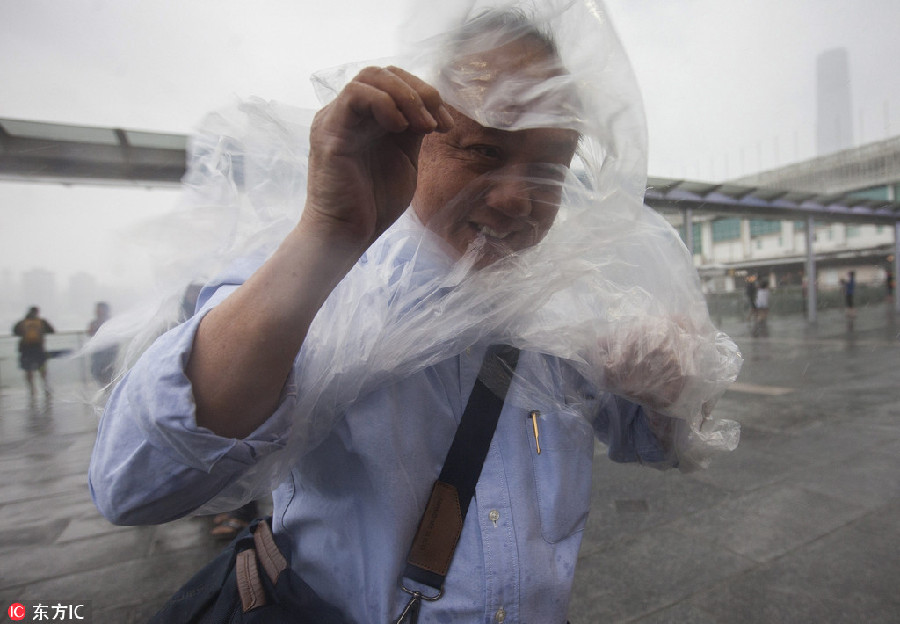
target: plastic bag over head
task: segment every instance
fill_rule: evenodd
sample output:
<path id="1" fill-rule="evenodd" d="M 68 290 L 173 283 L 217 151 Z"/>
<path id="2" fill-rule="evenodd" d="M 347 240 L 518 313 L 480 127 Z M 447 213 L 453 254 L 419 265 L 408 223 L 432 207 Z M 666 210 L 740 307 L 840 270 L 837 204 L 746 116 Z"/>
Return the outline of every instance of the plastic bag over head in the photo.
<path id="1" fill-rule="evenodd" d="M 288 475 L 297 457 L 320 442 L 353 403 L 373 390 L 471 349 L 504 343 L 537 355 L 506 402 L 525 408 L 537 404 L 571 418 L 587 417 L 588 402 L 558 389 L 562 370 L 573 371 L 593 388 L 625 396 L 679 423 L 682 465 L 702 464 L 711 451 L 732 449 L 737 445 L 738 424 L 715 419 L 711 408 L 737 375 L 742 360 L 734 343 L 712 325 L 691 257 L 672 226 L 642 203 L 646 180 L 646 133 L 640 97 L 631 68 L 602 5 L 594 0 L 543 0 L 539 2 L 444 2 L 437 13 L 424 2 L 403 30 L 408 52 L 390 61 L 433 85 L 453 111 L 455 126 L 448 134 L 426 136 L 419 155 L 418 184 L 411 208 L 377 240 L 332 293 L 311 325 L 289 384 L 297 396 L 287 449 L 263 459 L 209 509 L 234 507 L 275 485 Z M 195 206 L 229 215 L 230 231 L 207 265 L 221 266 L 255 248 L 269 253 L 296 220 L 304 201 L 308 129 L 282 106 L 255 100 L 241 103 L 236 113 L 212 116 L 194 141 L 187 195 Z M 312 80 L 325 105 L 365 64 L 356 64 L 317 73 Z M 487 378 L 488 387 L 506 385 Z"/>
<path id="2" fill-rule="evenodd" d="M 419 158 L 419 181 L 409 222 L 399 230 L 427 229 L 415 246 L 423 267 L 435 265 L 432 258 L 446 256 L 451 266 L 432 284 L 412 291 L 439 293 L 440 318 L 430 318 L 433 308 L 415 305 L 422 318 L 411 316 L 398 288 L 392 295 L 405 317 L 381 319 L 382 334 L 398 329 L 390 362 L 403 361 L 402 349 L 424 364 L 429 343 L 438 349 L 437 361 L 461 346 L 450 338 L 464 335 L 471 343 L 503 337 L 517 346 L 558 356 L 574 364 L 590 380 L 697 425 L 709 418 L 712 403 L 739 371 L 740 357 L 734 344 L 711 325 L 692 260 L 674 230 L 642 202 L 646 179 L 646 129 L 639 92 L 631 68 L 602 4 L 592 1 L 553 0 L 538 2 L 448 2 L 437 12 L 420 8 L 404 26 L 405 56 L 393 62 L 430 83 L 455 111 L 456 127 L 447 135 L 426 136 Z M 320 72 L 313 78 L 324 104 L 337 94 L 363 64 Z"/>

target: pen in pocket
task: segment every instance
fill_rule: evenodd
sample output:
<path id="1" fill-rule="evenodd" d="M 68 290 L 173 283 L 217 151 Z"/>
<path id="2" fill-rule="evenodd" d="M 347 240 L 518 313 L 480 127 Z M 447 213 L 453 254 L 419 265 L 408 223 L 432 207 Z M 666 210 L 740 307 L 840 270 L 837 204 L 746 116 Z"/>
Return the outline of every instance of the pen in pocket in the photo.
<path id="1" fill-rule="evenodd" d="M 539 433 L 538 420 L 540 416 L 540 412 L 536 410 L 531 411 L 529 417 L 531 418 L 533 431 L 536 447 L 537 454 L 541 453 L 539 438 Z"/>

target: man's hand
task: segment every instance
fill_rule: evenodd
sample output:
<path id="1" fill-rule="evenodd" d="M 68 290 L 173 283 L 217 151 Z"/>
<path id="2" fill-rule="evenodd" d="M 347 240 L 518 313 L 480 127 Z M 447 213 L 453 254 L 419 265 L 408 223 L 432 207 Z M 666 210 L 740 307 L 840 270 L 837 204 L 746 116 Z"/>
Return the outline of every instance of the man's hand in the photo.
<path id="1" fill-rule="evenodd" d="M 360 253 L 397 219 L 408 206 L 416 189 L 417 161 L 422 138 L 433 131 L 446 132 L 452 127 L 453 121 L 436 90 L 418 78 L 396 67 L 369 67 L 361 71 L 332 102 L 317 114 L 311 130 L 307 203 L 300 226 L 311 228 L 321 236 L 334 239 L 358 249 Z"/>
<path id="2" fill-rule="evenodd" d="M 664 411 L 677 400 L 683 389 L 692 364 L 692 351 L 689 333 L 677 322 L 666 320 L 618 327 L 614 335 L 599 346 L 600 361 L 605 379 L 605 388 L 651 409 Z"/>
<path id="3" fill-rule="evenodd" d="M 311 130 L 307 204 L 300 221 L 268 261 L 235 292 L 201 321 L 186 372 L 192 382 L 197 424 L 225 437 L 246 437 L 270 416 L 279 403 L 282 388 L 313 319 L 324 301 L 365 250 L 407 208 L 416 187 L 418 153 L 424 134 L 449 130 L 453 123 L 436 90 L 417 78 L 397 68 L 369 68 L 362 71 L 315 119 Z"/>

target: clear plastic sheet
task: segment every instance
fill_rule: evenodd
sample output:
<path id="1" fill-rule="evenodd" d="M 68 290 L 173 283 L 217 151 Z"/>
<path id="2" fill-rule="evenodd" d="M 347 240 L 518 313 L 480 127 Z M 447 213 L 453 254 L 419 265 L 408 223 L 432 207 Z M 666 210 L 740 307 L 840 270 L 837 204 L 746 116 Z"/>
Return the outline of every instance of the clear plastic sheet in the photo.
<path id="1" fill-rule="evenodd" d="M 129 369 L 157 337 L 194 314 L 201 286 L 229 267 L 235 259 L 271 253 L 300 217 L 306 192 L 306 164 L 309 145 L 309 128 L 315 112 L 251 98 L 205 116 L 189 140 L 187 172 L 182 182 L 183 191 L 176 207 L 164 217 L 146 221 L 124 235 L 130 246 L 151 252 L 156 270 L 154 287 L 139 304 L 106 322 L 95 337 L 85 345 L 84 352 L 88 354 L 115 344 L 121 346 L 116 381 Z M 105 400 L 109 393 L 104 390 L 95 398 Z"/>
<path id="2" fill-rule="evenodd" d="M 290 471 L 295 458 L 327 435 L 347 407 L 375 388 L 413 374 L 476 345 L 503 343 L 563 361 L 597 388 L 626 396 L 675 421 L 680 466 L 703 466 L 711 452 L 735 449 L 739 435 L 738 423 L 716 419 L 712 408 L 740 370 L 741 357 L 734 343 L 712 325 L 690 255 L 669 223 L 641 203 L 646 182 L 646 134 L 639 92 L 627 60 L 602 5 L 591 0 L 530 2 L 446 2 L 437 16 L 425 6 L 406 24 L 407 55 L 390 61 L 436 86 L 446 102 L 479 124 L 506 132 L 539 128 L 550 141 L 577 137 L 577 153 L 570 168 L 556 162 L 538 167 L 513 163 L 459 184 L 456 194 L 436 210 L 420 210 L 420 196 L 339 284 L 313 322 L 290 382 L 297 390 L 287 448 L 264 459 L 205 510 L 229 509 L 280 482 Z M 193 140 L 178 240 L 195 250 L 175 274 L 173 293 L 213 275 L 233 260 L 254 253 L 269 254 L 296 222 L 304 203 L 309 113 L 261 100 L 248 100 L 229 111 L 209 116 Z M 560 394 L 553 367 L 533 365 L 507 401 L 543 405 L 576 418 L 586 404 Z M 320 72 L 313 79 L 324 104 L 337 94 L 362 64 Z M 501 191 L 529 208 L 523 214 L 501 220 L 488 217 L 491 194 Z M 171 313 L 132 340 L 134 356 L 174 319 Z M 471 19 L 489 8 L 515 8 L 515 15 L 497 21 L 492 12 L 473 30 Z M 439 179 L 440 190 L 453 185 Z"/>

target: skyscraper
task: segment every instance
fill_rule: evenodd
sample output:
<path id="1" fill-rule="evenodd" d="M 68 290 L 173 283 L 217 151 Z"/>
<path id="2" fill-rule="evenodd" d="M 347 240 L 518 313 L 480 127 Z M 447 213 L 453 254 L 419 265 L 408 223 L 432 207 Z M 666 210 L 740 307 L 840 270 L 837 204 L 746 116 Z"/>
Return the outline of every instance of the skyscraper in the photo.
<path id="1" fill-rule="evenodd" d="M 852 147 L 853 143 L 853 136 L 849 65 L 847 50 L 843 48 L 833 48 L 821 53 L 817 58 L 817 152 L 819 156 Z"/>

